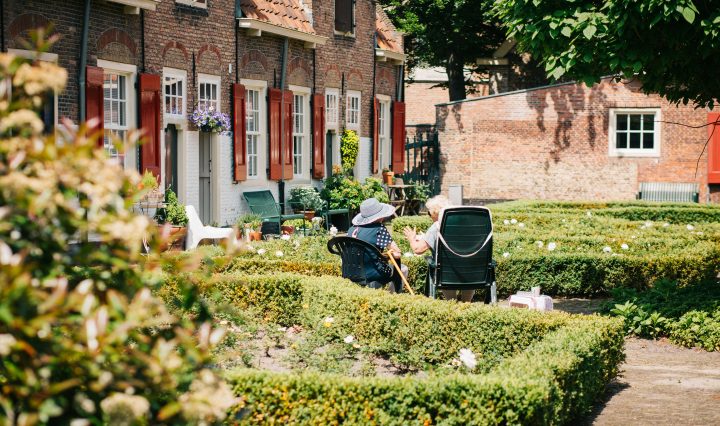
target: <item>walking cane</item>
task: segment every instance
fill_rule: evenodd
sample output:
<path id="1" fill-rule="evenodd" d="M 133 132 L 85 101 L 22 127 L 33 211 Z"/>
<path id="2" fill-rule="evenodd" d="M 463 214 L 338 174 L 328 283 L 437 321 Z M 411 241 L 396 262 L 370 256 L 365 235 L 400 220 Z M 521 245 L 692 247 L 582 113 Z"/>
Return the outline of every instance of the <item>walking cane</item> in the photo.
<path id="1" fill-rule="evenodd" d="M 394 257 L 390 251 L 389 249 L 385 254 L 389 257 L 391 263 L 397 271 L 400 276 L 403 283 L 411 295 L 415 294 L 413 290 L 410 286 L 401 269 L 394 258 Z"/>

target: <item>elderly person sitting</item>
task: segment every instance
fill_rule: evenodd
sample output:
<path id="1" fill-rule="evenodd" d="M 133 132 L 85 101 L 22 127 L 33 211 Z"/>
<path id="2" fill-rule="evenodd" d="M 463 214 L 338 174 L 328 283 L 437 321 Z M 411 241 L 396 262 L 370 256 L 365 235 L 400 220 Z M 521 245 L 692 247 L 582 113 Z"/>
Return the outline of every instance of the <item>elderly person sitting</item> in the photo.
<path id="1" fill-rule="evenodd" d="M 382 222 L 394 214 L 396 208 L 388 204 L 381 203 L 375 198 L 369 198 L 360 204 L 360 213 L 353 218 L 352 222 L 353 226 L 348 231 L 347 236 L 359 239 L 375 246 L 381 251 L 389 251 L 399 262 L 401 251 Z M 366 265 L 366 274 L 369 281 L 375 281 L 383 284 L 393 281 L 389 291 L 395 293 L 402 292 L 402 282 L 399 274 L 387 262 L 379 265 Z M 407 269 L 406 265 L 401 265 L 403 272 L 407 277 Z"/>
<path id="2" fill-rule="evenodd" d="M 431 267 L 434 266 L 435 253 L 439 230 L 439 220 L 444 209 L 450 206 L 449 200 L 444 196 L 438 195 L 427 200 L 425 204 L 429 215 L 433 221 L 433 223 L 422 237 L 418 236 L 416 230 L 406 227 L 403 232 L 415 254 L 421 254 L 430 250 L 432 255 Z M 474 296 L 475 290 L 464 290 L 459 291 L 461 300 L 465 302 L 470 302 Z M 446 300 L 457 299 L 457 290 L 442 290 L 443 295 Z"/>

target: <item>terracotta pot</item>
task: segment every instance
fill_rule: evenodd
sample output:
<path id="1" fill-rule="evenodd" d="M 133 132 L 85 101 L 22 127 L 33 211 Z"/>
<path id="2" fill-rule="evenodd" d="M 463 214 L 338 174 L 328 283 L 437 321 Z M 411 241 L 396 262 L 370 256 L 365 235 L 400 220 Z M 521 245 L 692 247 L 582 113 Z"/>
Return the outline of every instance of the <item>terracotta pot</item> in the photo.
<path id="1" fill-rule="evenodd" d="M 163 251 L 182 251 L 185 249 L 185 245 L 187 230 L 187 228 L 183 226 L 170 226 L 170 231 L 167 239 L 160 248 Z"/>
<path id="2" fill-rule="evenodd" d="M 249 233 L 250 239 L 250 241 L 261 241 L 262 239 L 262 233 L 259 231 L 252 231 Z"/>
<path id="3" fill-rule="evenodd" d="M 304 216 L 306 221 L 312 221 L 312 220 L 315 216 L 315 211 L 303 211 Z"/>
<path id="4" fill-rule="evenodd" d="M 290 235 L 294 234 L 295 230 L 295 227 L 291 225 L 284 225 L 282 226 L 281 227 L 281 233 L 284 234 Z"/>
<path id="5" fill-rule="evenodd" d="M 390 171 L 386 172 L 383 172 L 383 180 L 386 185 L 393 185 L 394 181 L 394 172 Z"/>

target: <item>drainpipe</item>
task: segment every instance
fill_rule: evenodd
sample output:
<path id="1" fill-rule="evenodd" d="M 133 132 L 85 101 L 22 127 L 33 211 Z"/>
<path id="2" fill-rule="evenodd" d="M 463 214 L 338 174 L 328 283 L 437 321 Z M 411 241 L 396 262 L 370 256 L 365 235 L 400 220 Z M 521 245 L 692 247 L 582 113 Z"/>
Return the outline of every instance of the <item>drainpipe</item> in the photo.
<path id="1" fill-rule="evenodd" d="M 145 39 L 145 10 L 141 8 L 140 13 L 140 27 L 141 49 L 141 72 L 144 73 L 146 72 L 146 62 Z"/>
<path id="2" fill-rule="evenodd" d="M 279 154 L 281 167 L 281 178 L 278 183 L 279 204 L 284 207 L 285 200 L 284 161 L 283 157 L 284 149 L 283 142 L 284 144 L 284 135 L 285 127 L 284 110 L 285 106 L 284 97 L 286 73 L 287 61 L 287 55 L 289 40 L 286 36 L 283 42 L 281 65 L 280 85 L 281 93 L 280 118 L 281 121 L 280 126 L 280 150 Z"/>
<path id="3" fill-rule="evenodd" d="M 238 51 L 239 47 L 239 30 L 237 26 L 234 30 L 235 40 L 235 83 L 239 83 L 239 55 Z M 242 18 L 242 11 L 240 6 L 241 0 L 235 0 L 235 20 Z"/>
<path id="4" fill-rule="evenodd" d="M 4 1 L 0 1 L 0 51 L 5 51 L 5 30 L 4 9 Z"/>
<path id="5" fill-rule="evenodd" d="M 370 133 L 373 138 L 373 147 L 376 146 L 380 149 L 379 141 L 375 141 L 375 119 L 374 115 L 375 113 L 376 91 L 376 73 L 377 57 L 375 53 L 375 50 L 377 46 L 377 33 L 373 33 L 373 48 L 372 52 L 373 58 L 372 89 L 372 94 L 369 117 L 371 117 L 369 124 L 370 124 Z M 374 162 L 377 155 L 374 151 L 371 159 L 374 167 L 375 166 Z M 378 172 L 382 172 L 379 166 L 377 164 Z M 373 168 L 372 166 L 370 171 L 371 173 Z"/>
<path id="6" fill-rule="evenodd" d="M 85 122 L 86 118 L 85 92 L 86 78 L 87 54 L 88 48 L 87 50 L 89 27 L 89 21 L 91 0 L 85 0 L 83 20 L 83 26 L 81 38 L 80 70 L 78 83 L 79 87 L 79 123 Z"/>

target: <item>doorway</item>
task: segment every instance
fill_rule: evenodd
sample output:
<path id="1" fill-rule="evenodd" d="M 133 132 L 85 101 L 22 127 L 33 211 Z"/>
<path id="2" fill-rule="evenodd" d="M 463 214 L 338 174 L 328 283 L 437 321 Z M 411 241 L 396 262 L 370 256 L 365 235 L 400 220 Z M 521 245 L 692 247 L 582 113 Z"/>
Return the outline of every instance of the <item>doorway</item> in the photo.
<path id="1" fill-rule="evenodd" d="M 333 132 L 329 131 L 326 134 L 326 151 L 325 160 L 326 174 L 325 172 L 326 177 L 332 177 L 332 172 L 334 160 L 333 137 Z"/>
<path id="2" fill-rule="evenodd" d="M 211 184 L 212 180 L 212 134 L 205 132 L 200 132 L 199 161 L 199 209 L 198 213 L 202 222 L 206 225 L 211 223 L 213 215 L 212 208 L 212 188 Z"/>
<path id="3" fill-rule="evenodd" d="M 178 192 L 178 132 L 176 126 L 173 124 L 169 124 L 165 130 L 165 169 L 164 184 L 166 189 L 171 189 L 177 196 Z"/>

